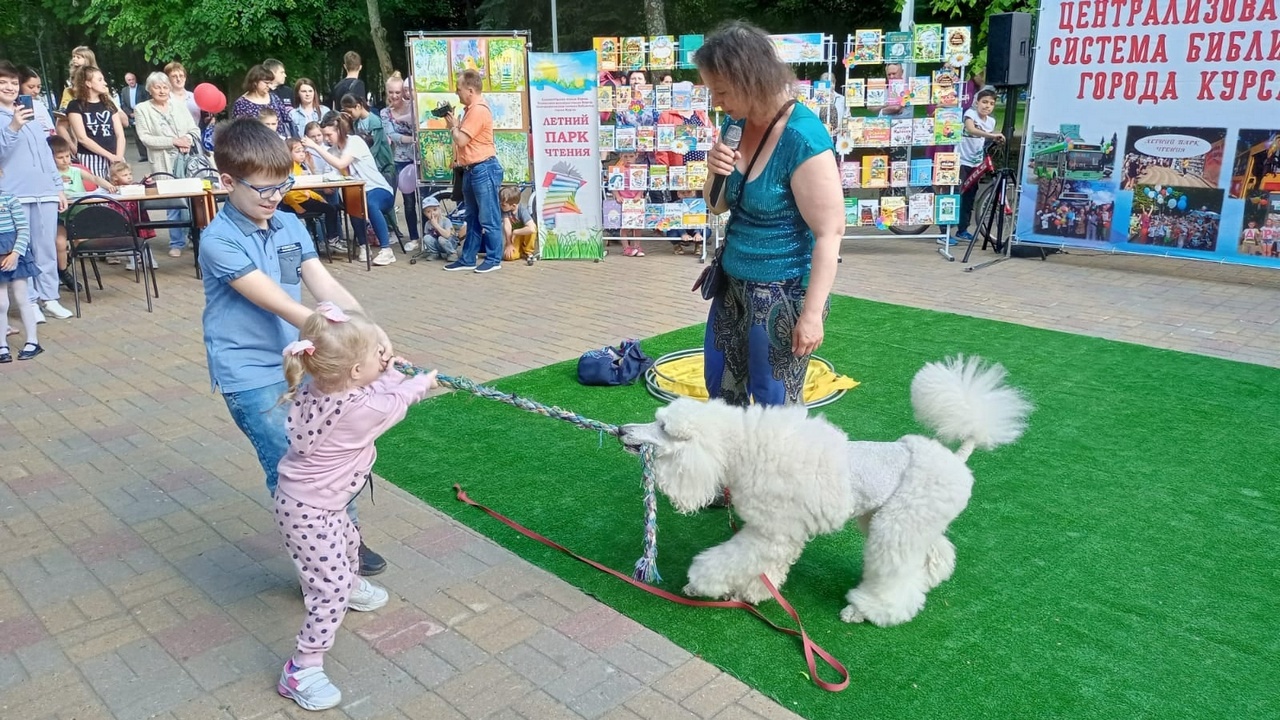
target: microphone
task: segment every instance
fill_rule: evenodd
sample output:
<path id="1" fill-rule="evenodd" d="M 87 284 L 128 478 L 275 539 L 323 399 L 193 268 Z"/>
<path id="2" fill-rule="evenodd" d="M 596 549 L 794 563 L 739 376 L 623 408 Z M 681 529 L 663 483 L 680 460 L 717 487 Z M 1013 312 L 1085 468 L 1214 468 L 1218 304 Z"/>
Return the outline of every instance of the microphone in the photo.
<path id="1" fill-rule="evenodd" d="M 725 130 L 720 141 L 730 149 L 736 151 L 741 142 L 742 136 L 742 130 L 741 126 L 730 124 Z M 711 197 L 712 205 L 718 205 L 722 197 L 726 176 L 717 173 L 714 177 L 711 193 Z"/>

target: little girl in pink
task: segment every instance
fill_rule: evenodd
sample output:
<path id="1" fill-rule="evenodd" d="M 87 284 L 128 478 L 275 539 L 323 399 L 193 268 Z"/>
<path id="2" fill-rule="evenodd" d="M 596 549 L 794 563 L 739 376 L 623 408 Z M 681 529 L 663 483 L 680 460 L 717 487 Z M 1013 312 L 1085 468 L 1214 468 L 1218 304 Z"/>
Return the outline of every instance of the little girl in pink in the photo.
<path id="1" fill-rule="evenodd" d="M 309 710 L 323 710 L 341 703 L 341 692 L 331 683 L 323 669 L 324 654 L 330 649 L 347 610 L 372 611 L 386 605 L 389 593 L 358 576 L 360 534 L 347 515 L 346 507 L 370 480 L 370 472 L 376 458 L 375 439 L 405 416 L 409 405 L 423 398 L 436 384 L 436 372 L 408 377 L 381 361 L 377 327 L 362 315 L 345 311 L 330 303 L 322 303 L 301 328 L 300 338 L 284 349 L 284 372 L 291 391 L 281 400 L 291 405 L 287 420 L 290 448 L 278 466 L 279 478 L 274 511 L 286 547 L 298 572 L 307 614 L 297 638 L 296 651 L 282 670 L 277 691 Z"/>

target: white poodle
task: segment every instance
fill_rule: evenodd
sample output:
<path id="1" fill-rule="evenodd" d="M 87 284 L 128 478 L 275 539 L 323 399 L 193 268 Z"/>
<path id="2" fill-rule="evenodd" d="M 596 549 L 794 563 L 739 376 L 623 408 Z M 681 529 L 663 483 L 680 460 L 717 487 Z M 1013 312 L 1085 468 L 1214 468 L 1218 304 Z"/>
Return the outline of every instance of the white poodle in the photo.
<path id="1" fill-rule="evenodd" d="M 809 417 L 803 406 L 736 408 L 719 401 L 704 403 L 682 398 L 657 411 L 655 422 L 624 426 L 620 437 L 631 451 L 651 445 L 656 483 L 678 511 L 687 514 L 708 506 L 726 487 L 744 525 L 729 541 L 700 553 L 693 561 L 684 590 L 687 595 L 761 602 L 771 597 L 759 576 L 763 573 L 779 588 L 810 537 L 840 531 L 852 518 L 866 537 L 862 581 L 847 593 L 842 620 L 891 626 L 911 620 L 922 608 L 928 591 L 952 576 L 956 551 L 944 532 L 967 505 L 974 479 L 965 462 L 975 448 L 990 449 L 1015 441 L 1023 431 L 1031 406 L 1016 389 L 1004 385 L 1005 370 L 999 365 L 984 366 L 980 359 L 959 357 L 924 366 L 911 383 L 911 397 L 916 416 L 938 439 L 908 434 L 895 442 L 850 442 L 844 433 L 822 417 Z M 954 452 L 938 441 L 961 443 Z"/>

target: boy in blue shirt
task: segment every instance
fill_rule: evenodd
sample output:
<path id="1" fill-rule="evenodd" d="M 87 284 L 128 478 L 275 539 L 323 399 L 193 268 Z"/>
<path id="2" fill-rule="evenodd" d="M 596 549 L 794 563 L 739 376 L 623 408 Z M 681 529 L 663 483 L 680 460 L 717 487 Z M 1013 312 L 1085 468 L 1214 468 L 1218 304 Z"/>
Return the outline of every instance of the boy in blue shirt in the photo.
<path id="1" fill-rule="evenodd" d="M 327 301 L 342 308 L 364 312 L 359 303 L 328 271 L 318 257 L 309 233 L 293 213 L 276 211 L 285 193 L 293 186 L 292 158 L 279 136 L 256 118 L 239 118 L 217 128 L 214 157 L 224 187 L 229 190 L 227 203 L 202 233 L 199 256 L 206 301 L 203 317 L 204 338 L 212 384 L 223 396 L 233 419 L 253 445 L 266 476 L 267 490 L 274 496 L 277 483 L 277 465 L 287 450 L 286 407 L 278 402 L 287 389 L 283 371 L 283 348 L 298 338 L 298 329 L 315 310 L 300 301 L 304 284 L 317 303 Z M 385 569 L 385 560 L 361 543 L 360 574 L 373 575 Z M 392 345 L 380 328 L 380 355 L 384 368 L 392 357 Z M 347 510 L 354 524 L 357 518 L 354 500 Z"/>

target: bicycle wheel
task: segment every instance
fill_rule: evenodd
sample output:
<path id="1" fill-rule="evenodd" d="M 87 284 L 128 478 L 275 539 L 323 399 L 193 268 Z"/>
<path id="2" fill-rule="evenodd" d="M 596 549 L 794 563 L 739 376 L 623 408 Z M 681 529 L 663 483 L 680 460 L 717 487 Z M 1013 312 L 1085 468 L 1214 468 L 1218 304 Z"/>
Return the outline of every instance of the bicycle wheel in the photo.
<path id="1" fill-rule="evenodd" d="M 434 198 L 440 203 L 443 216 L 452 220 L 461 216 L 463 209 L 462 205 L 452 199 L 452 190 L 441 190 L 430 195 Z"/>
<path id="2" fill-rule="evenodd" d="M 907 199 L 908 205 L 911 196 L 920 193 L 932 193 L 932 187 L 891 187 L 882 191 L 881 196 L 901 196 Z M 919 235 L 925 232 L 932 225 L 890 225 L 888 228 L 891 233 L 904 236 Z"/>
<path id="3" fill-rule="evenodd" d="M 1013 217 L 1006 210 L 1008 206 L 1007 198 L 1002 203 L 999 191 L 1001 183 L 998 178 L 981 191 L 975 201 L 976 223 L 974 235 L 993 245 L 996 252 L 1003 252 L 1004 246 L 1013 233 Z M 1007 181 L 1004 185 L 1006 195 L 1013 192 L 1014 185 Z M 1003 227 L 1000 226 L 1000 216 L 1004 213 Z"/>

